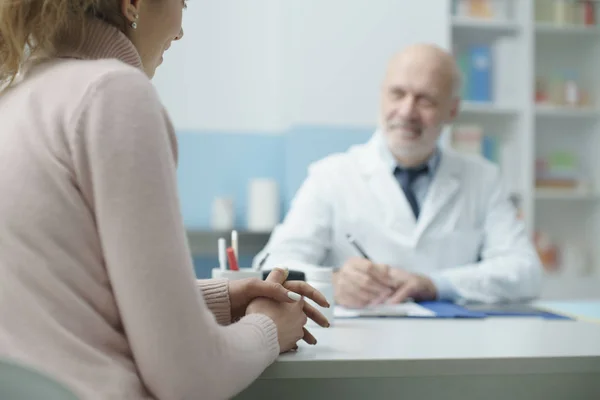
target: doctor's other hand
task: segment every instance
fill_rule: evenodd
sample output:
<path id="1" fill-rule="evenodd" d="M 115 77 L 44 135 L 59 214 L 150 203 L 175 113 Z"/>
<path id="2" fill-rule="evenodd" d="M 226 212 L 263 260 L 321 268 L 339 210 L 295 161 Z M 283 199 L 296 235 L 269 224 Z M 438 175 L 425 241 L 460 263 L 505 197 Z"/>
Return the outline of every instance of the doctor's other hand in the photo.
<path id="1" fill-rule="evenodd" d="M 387 265 L 375 264 L 365 258 L 349 258 L 333 277 L 336 303 L 346 307 L 357 308 L 361 308 L 366 306 L 380 303 L 393 294 L 389 273 L 390 269 Z"/>
<path id="2" fill-rule="evenodd" d="M 258 297 L 250 302 L 246 310 L 246 314 L 262 314 L 268 316 L 276 324 L 280 352 L 282 353 L 297 349 L 297 342 L 303 338 L 308 344 L 316 344 L 317 342 L 313 335 L 305 328 L 308 318 L 304 310 L 307 305 L 303 298 L 295 299 L 291 303 L 285 302 L 281 302 L 263 297 Z M 268 276 L 266 282 L 272 282 L 280 285 L 284 283 L 287 277 L 287 271 L 275 268 Z M 321 316 L 325 321 L 327 320 Z"/>
<path id="3" fill-rule="evenodd" d="M 405 301 L 408 299 L 412 299 L 416 301 L 426 301 L 435 300 L 438 295 L 436 286 L 431 279 L 423 275 L 417 274 L 400 269 L 395 268 L 390 270 L 391 282 L 394 288 L 394 292 L 389 297 L 386 302 L 389 304 L 397 304 Z"/>

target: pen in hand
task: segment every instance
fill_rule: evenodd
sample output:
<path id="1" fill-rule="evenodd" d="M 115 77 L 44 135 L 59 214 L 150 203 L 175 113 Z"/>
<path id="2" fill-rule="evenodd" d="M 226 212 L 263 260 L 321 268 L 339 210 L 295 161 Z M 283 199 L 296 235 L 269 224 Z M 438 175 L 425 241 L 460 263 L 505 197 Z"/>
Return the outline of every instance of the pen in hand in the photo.
<path id="1" fill-rule="evenodd" d="M 371 259 L 366 253 L 363 248 L 359 245 L 355 238 L 350 234 L 347 234 L 346 236 L 349 242 L 361 255 L 361 256 L 367 260 L 371 261 Z"/>
<path id="2" fill-rule="evenodd" d="M 270 253 L 266 253 L 265 255 L 256 267 L 255 269 L 258 270 L 262 270 L 262 268 L 266 262 L 270 255 Z"/>

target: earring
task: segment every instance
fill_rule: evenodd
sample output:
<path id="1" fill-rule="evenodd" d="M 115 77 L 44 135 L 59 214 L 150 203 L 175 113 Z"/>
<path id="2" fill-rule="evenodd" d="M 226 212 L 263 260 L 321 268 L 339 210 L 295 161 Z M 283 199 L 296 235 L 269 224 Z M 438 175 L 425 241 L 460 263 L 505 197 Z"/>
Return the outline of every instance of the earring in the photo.
<path id="1" fill-rule="evenodd" d="M 131 28 L 135 30 L 137 27 L 137 23 L 136 21 L 138 20 L 139 16 L 137 13 L 135 14 L 134 15 L 135 22 L 134 20 L 131 24 Z"/>

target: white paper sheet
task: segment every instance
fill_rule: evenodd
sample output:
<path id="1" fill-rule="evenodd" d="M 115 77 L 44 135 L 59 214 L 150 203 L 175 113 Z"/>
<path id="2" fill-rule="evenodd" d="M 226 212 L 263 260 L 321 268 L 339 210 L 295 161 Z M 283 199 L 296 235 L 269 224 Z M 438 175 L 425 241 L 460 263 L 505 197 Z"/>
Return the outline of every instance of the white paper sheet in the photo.
<path id="1" fill-rule="evenodd" d="M 339 306 L 335 306 L 334 313 L 335 318 L 345 318 L 368 317 L 434 317 L 436 313 L 415 303 L 410 302 L 393 305 L 382 305 L 359 309 L 352 309 Z"/>

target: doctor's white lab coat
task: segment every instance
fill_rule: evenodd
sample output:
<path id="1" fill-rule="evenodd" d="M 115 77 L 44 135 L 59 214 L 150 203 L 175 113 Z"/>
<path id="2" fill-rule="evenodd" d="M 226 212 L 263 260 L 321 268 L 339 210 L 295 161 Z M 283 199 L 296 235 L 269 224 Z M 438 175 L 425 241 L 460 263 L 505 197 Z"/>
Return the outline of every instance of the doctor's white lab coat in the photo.
<path id="1" fill-rule="evenodd" d="M 264 269 L 294 261 L 317 266 L 323 265 L 341 267 L 348 258 L 361 255 L 348 241 L 345 235 L 352 234 L 373 261 L 443 279 L 451 284 L 457 296 L 454 300 L 492 302 L 528 299 L 536 297 L 540 290 L 542 269 L 537 254 L 528 237 L 523 222 L 517 219 L 515 208 L 503 188 L 498 168 L 482 158 L 462 155 L 450 150 L 442 150 L 441 160 L 422 207 L 417 221 L 403 192 L 381 154 L 381 136 L 376 133 L 368 143 L 354 146 L 344 153 L 331 155 L 311 165 L 307 178 L 295 196 L 285 220 L 274 231 L 265 248 L 255 259 L 256 264 L 269 252 Z"/>

